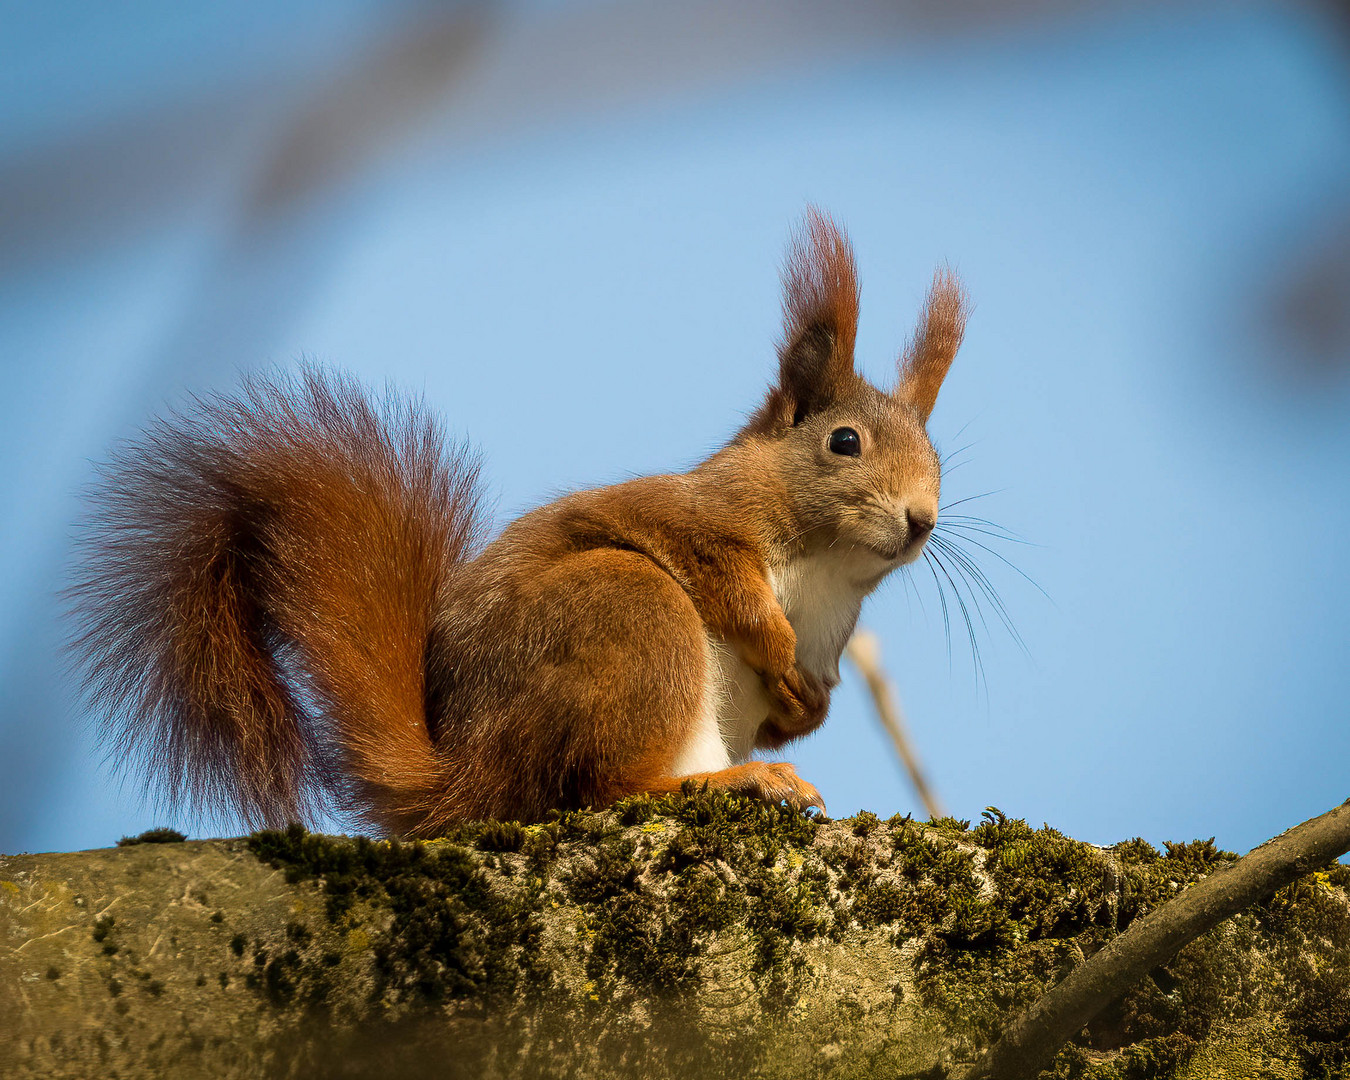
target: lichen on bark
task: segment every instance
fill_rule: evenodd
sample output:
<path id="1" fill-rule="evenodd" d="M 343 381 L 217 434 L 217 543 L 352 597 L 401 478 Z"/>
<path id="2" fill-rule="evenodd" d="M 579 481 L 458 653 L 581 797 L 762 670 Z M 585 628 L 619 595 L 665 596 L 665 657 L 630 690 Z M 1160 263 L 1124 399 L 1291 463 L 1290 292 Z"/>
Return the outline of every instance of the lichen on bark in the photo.
<path id="1" fill-rule="evenodd" d="M 568 813 L 544 824 L 475 823 L 432 843 L 321 836 L 294 827 L 238 840 L 148 843 L 79 854 L 0 857 L 0 995 L 17 1075 L 283 1075 L 702 1077 L 942 1076 L 975 1058 L 1019 1010 L 1140 916 L 1233 858 L 1206 841 L 1155 849 L 1138 839 L 1102 849 L 991 811 L 978 823 L 858 817 L 830 822 L 719 793 L 692 790 L 676 797 L 633 799 L 603 813 Z M 1306 877 L 1186 947 L 1085 1030 L 1049 1073 L 1061 1080 L 1221 1076 L 1350 1076 L 1350 871 L 1337 865 Z"/>

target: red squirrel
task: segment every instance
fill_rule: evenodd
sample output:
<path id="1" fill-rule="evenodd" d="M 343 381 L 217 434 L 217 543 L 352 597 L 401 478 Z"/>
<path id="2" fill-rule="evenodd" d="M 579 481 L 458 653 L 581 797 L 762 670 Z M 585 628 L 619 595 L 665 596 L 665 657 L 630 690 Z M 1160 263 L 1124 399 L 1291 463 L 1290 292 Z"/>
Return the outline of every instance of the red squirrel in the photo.
<path id="1" fill-rule="evenodd" d="M 924 428 L 963 334 L 967 301 L 951 273 L 939 271 L 890 393 L 854 372 L 858 295 L 854 256 L 844 231 L 810 209 L 783 268 L 785 326 L 777 381 L 741 431 L 695 469 L 568 495 L 523 515 L 486 543 L 473 455 L 445 442 L 439 422 L 421 405 L 392 395 L 375 402 L 349 378 L 306 367 L 297 378 L 252 378 L 238 396 L 209 398 L 117 453 L 96 494 L 73 594 L 83 623 L 77 641 L 105 738 L 121 761 L 137 760 L 173 802 L 235 811 L 252 825 L 309 821 L 326 808 L 383 833 L 432 838 L 460 819 L 540 819 L 554 808 L 602 807 L 630 794 L 675 792 L 687 780 L 800 808 L 824 807 L 819 792 L 789 765 L 749 759 L 755 749 L 775 749 L 821 725 L 862 601 L 888 573 L 918 557 L 937 520 L 940 464 Z"/>

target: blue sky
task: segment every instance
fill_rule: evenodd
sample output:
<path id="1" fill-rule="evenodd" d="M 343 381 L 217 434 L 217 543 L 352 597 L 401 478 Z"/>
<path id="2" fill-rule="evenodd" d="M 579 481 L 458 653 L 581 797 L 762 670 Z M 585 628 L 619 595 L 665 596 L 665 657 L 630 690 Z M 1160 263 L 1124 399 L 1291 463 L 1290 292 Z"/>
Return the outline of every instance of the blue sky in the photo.
<path id="1" fill-rule="evenodd" d="M 991 33 L 895 42 L 863 54 L 448 139 L 434 117 L 371 169 L 242 242 L 237 223 L 259 137 L 246 133 L 189 197 L 128 227 L 31 249 L 0 271 L 0 357 L 8 392 L 0 403 L 0 688 L 0 850 L 92 847 L 165 820 L 102 769 L 60 655 L 59 589 L 81 485 L 110 445 L 187 392 L 231 386 L 242 370 L 312 357 L 424 393 L 456 432 L 480 446 L 500 521 L 564 491 L 691 465 L 725 439 L 757 402 L 773 370 L 778 314 L 776 269 L 790 225 L 815 201 L 848 225 L 858 251 L 863 297 L 859 366 L 886 380 L 936 264 L 957 267 L 976 303 L 965 344 L 929 427 L 940 450 L 963 449 L 943 501 L 995 492 L 967 506 L 1029 541 L 998 548 L 1049 595 L 981 552 L 1027 647 L 1022 651 L 993 618 L 978 634 L 983 676 L 958 625 L 948 648 L 932 580 L 892 581 L 866 607 L 937 792 L 953 814 L 975 818 L 987 804 L 1093 841 L 1209 837 L 1241 850 L 1347 797 L 1346 624 L 1350 381 L 1343 362 L 1311 369 L 1269 313 L 1277 288 L 1350 214 L 1350 86 L 1330 28 L 1305 12 L 1271 5 L 1195 5 Z M 78 66 L 84 94 L 9 96 L 0 111 L 0 185 L 48 145 L 227 78 L 245 83 L 304 28 L 304 5 L 245 9 L 231 36 L 205 16 L 88 31 L 79 40 L 23 23 L 45 61 L 19 73 L 38 89 Z M 837 813 L 917 809 L 851 672 L 822 731 L 787 751 Z M 373 14 L 356 3 L 334 11 L 304 45 L 316 64 Z"/>

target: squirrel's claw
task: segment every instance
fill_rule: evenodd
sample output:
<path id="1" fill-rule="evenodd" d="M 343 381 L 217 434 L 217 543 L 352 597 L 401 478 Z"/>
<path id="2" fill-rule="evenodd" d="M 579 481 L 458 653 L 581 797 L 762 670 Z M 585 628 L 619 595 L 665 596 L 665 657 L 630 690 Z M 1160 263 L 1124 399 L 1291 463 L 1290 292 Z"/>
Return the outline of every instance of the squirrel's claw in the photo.
<path id="1" fill-rule="evenodd" d="M 803 781 L 803 789 L 800 794 L 801 798 L 791 803 L 796 809 L 803 811 L 813 807 L 819 810 L 824 815 L 827 811 L 823 798 L 814 785 Z"/>

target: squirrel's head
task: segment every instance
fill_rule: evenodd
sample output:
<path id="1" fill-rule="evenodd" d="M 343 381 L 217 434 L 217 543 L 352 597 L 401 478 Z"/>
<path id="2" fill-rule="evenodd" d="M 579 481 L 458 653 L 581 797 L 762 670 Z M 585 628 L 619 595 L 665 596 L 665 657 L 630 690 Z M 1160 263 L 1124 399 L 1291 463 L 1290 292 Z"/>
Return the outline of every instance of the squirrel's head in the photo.
<path id="1" fill-rule="evenodd" d="M 918 557 L 937 520 L 941 464 L 924 428 L 941 385 L 961 342 L 968 305 L 960 286 L 950 271 L 938 271 L 912 339 L 899 357 L 897 385 L 887 392 L 856 373 L 853 354 L 858 314 L 858 290 L 853 252 L 844 231 L 812 207 L 790 249 L 783 272 L 785 327 L 777 382 L 738 440 L 755 447 L 761 468 L 773 470 L 784 494 L 791 540 L 808 552 L 831 548 L 869 562 L 878 576 Z"/>

